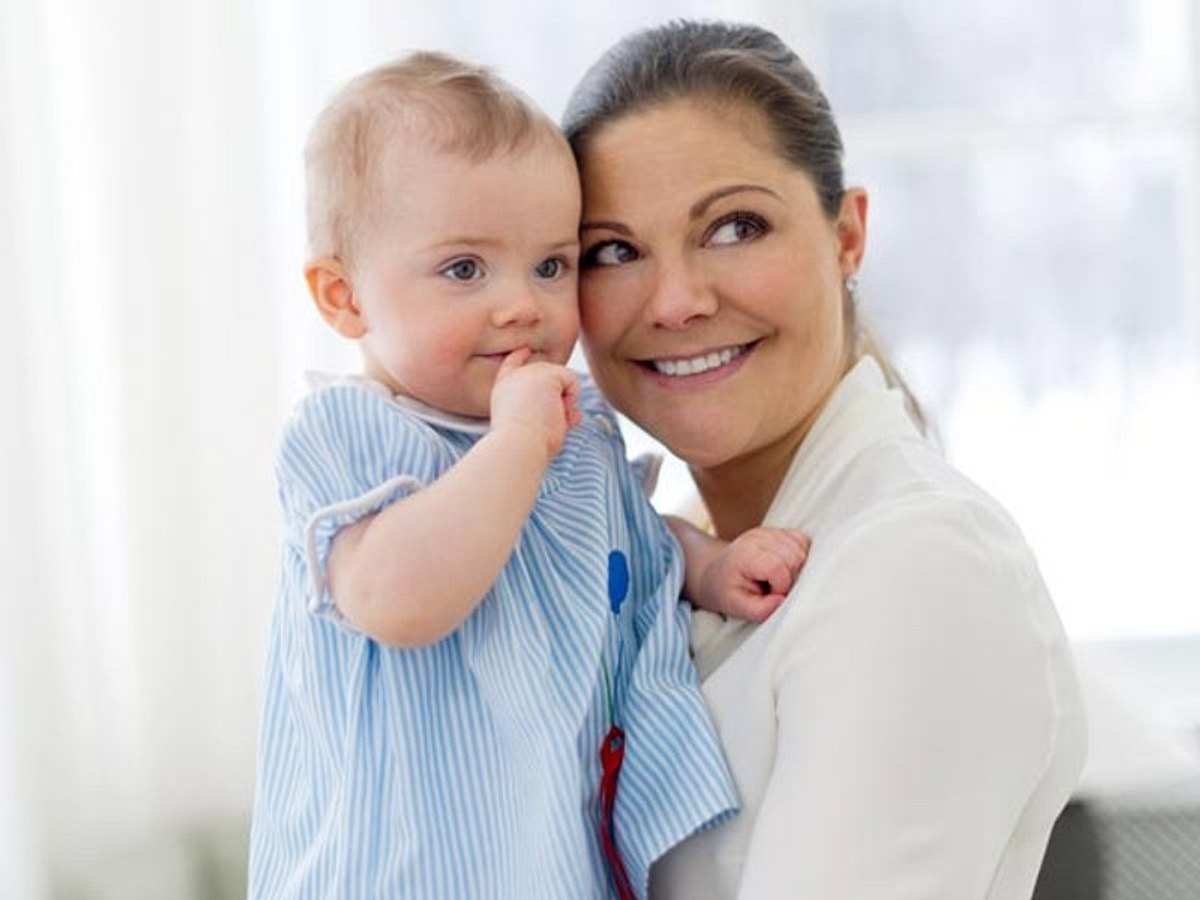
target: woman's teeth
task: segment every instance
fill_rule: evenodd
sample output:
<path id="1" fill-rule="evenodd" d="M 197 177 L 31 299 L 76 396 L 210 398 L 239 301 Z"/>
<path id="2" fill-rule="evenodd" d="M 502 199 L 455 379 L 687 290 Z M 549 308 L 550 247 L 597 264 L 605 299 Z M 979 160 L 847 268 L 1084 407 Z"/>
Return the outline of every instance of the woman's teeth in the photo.
<path id="1" fill-rule="evenodd" d="M 682 376 L 699 374 L 718 367 L 726 365 L 745 351 L 745 345 L 733 348 L 728 348 L 688 359 L 653 361 L 653 366 L 657 372 L 670 376 Z"/>

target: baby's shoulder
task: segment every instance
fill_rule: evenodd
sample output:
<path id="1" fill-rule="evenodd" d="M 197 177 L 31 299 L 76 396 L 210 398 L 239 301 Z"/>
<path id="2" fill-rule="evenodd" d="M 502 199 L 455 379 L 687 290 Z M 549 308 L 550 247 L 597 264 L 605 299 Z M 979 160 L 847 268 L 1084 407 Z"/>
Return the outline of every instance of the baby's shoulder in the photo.
<path id="1" fill-rule="evenodd" d="M 394 400 L 383 386 L 364 378 L 346 377 L 319 383 L 298 401 L 282 428 L 278 448 L 281 460 L 296 454 L 331 461 L 342 458 L 369 464 L 371 459 L 383 460 L 418 456 L 439 457 L 446 453 L 445 441 L 436 430 Z"/>
<path id="2" fill-rule="evenodd" d="M 590 374 L 585 372 L 576 372 L 579 386 L 578 408 L 585 418 L 604 420 L 615 429 L 617 425 L 617 417 L 615 412 L 606 400 Z"/>

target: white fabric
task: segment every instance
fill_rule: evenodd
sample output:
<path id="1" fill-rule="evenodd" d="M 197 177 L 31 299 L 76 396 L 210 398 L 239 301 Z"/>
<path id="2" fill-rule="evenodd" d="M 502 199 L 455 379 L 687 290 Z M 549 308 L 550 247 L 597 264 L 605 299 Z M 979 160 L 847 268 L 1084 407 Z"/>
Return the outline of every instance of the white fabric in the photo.
<path id="1" fill-rule="evenodd" d="M 994 501 L 945 463 L 918 435 L 873 360 L 862 360 L 844 379 L 800 449 L 765 521 L 804 528 L 813 536 L 812 556 L 783 608 L 761 626 L 697 616 L 692 643 L 707 697 L 744 803 L 738 819 L 689 840 L 654 868 L 653 898 L 853 900 L 1029 900 L 1052 823 L 1072 790 L 1086 754 L 1084 719 L 1067 643 L 1030 551 L 1013 523 Z"/>

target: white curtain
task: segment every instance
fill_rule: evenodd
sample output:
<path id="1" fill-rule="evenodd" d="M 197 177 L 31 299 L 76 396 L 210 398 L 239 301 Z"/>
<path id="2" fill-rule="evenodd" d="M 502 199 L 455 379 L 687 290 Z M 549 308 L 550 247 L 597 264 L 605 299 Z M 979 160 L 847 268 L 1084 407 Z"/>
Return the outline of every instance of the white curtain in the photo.
<path id="1" fill-rule="evenodd" d="M 322 331 L 303 294 L 301 146 L 309 121 L 327 94 L 352 73 L 410 47 L 435 46 L 492 63 L 556 114 L 585 63 L 620 33 L 660 18 L 661 11 L 570 10 L 561 4 L 436 4 L 118 0 L 0 0 L 0 253 L 5 313 L 0 330 L 0 475 L 4 512 L 0 533 L 5 579 L 0 634 L 0 896 L 174 897 L 182 889 L 170 873 L 169 836 L 228 822 L 243 828 L 251 796 L 259 682 L 278 561 L 271 453 L 279 425 L 301 387 L 304 368 L 346 367 L 355 357 Z M 735 4 L 683 5 L 675 14 L 737 15 Z M 142 860 L 103 892 L 104 870 L 115 859 Z"/>
<path id="2" fill-rule="evenodd" d="M 771 2 L 571 5 L 543 0 L 532 4 L 285 0 L 0 0 L 0 256 L 5 314 L 0 322 L 0 499 L 0 570 L 6 577 L 0 613 L 0 897 L 24 899 L 54 896 L 175 897 L 162 837 L 224 824 L 242 829 L 251 797 L 258 690 L 278 558 L 271 455 L 279 424 L 301 389 L 304 368 L 342 368 L 354 361 L 309 312 L 299 274 L 303 250 L 300 151 L 308 122 L 330 90 L 348 76 L 405 48 L 434 45 L 494 65 L 556 115 L 585 65 L 621 33 L 677 15 L 752 19 L 774 28 L 796 45 L 850 107 L 843 121 L 865 165 L 888 182 L 876 209 L 894 261 L 910 211 L 926 208 L 919 187 L 937 159 L 906 181 L 902 176 L 924 119 L 886 114 L 901 96 L 853 107 L 856 88 L 897 77 L 868 67 L 846 81 L 846 64 L 880 59 L 853 41 L 883 10 L 909 9 L 892 33 L 919 34 L 921 4 L 873 3 L 846 4 Z M 945 370 L 943 317 L 896 326 L 904 357 L 944 367 L 925 383 L 953 386 L 957 370 Z M 937 253 L 930 251 L 914 270 L 884 263 L 867 283 L 877 304 L 886 302 L 892 275 L 908 284 L 937 284 Z M 129 856 L 152 864 L 108 893 L 63 893 L 99 872 L 101 861 Z M 1196 337 L 1196 268 L 1182 265 L 1178 291 L 1192 340 Z M 1194 204 L 1183 233 L 1195 235 L 1198 167 L 1193 157 L 1183 202 Z M 981 441 L 952 423 L 944 430 L 959 454 Z M 962 406 L 962 394 L 934 400 L 935 412 Z M 1125 7 L 1178 6 L 1170 0 L 1127 0 Z M 683 494 L 678 480 L 665 486 L 668 505 Z M 897 63 L 898 71 L 922 64 L 916 52 Z M 974 328 L 985 340 L 992 322 L 982 316 Z M 934 221 L 922 227 L 956 230 L 962 223 Z M 936 233 L 918 247 L 937 248 Z"/>
<path id="3" fill-rule="evenodd" d="M 9 761 L 1 871 L 17 881 L 0 887 L 5 897 L 37 896 L 69 876 L 180 824 L 243 814 L 251 787 L 255 688 L 273 581 L 272 432 L 280 411 L 282 277 L 273 255 L 264 137 L 273 122 L 265 110 L 257 22 L 236 4 L 50 2 L 8 4 L 0 21 L 4 135 L 0 181 L 6 316 L 0 346 L 6 397 L 2 463 L 5 502 L 4 697 L 0 704 Z"/>

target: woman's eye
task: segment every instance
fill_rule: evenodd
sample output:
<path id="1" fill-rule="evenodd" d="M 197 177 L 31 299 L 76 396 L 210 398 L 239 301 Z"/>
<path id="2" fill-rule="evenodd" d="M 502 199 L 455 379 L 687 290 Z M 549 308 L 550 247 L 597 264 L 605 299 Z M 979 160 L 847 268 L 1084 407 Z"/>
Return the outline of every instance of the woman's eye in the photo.
<path id="1" fill-rule="evenodd" d="M 549 280 L 555 279 L 564 273 L 566 269 L 566 264 L 564 260 L 557 257 L 544 260 L 537 265 L 534 270 L 537 277 L 542 279 Z"/>
<path id="2" fill-rule="evenodd" d="M 454 281 L 469 282 L 482 277 L 483 271 L 477 260 L 468 258 L 455 261 L 440 270 L 440 274 L 444 275 Z"/>
<path id="3" fill-rule="evenodd" d="M 593 245 L 583 254 L 582 265 L 587 268 L 596 267 L 617 266 L 634 261 L 637 257 L 637 253 L 632 246 L 623 241 L 608 241 Z"/>
<path id="4" fill-rule="evenodd" d="M 759 237 L 767 231 L 766 222 L 759 217 L 743 213 L 736 213 L 717 224 L 712 230 L 707 241 L 708 245 L 727 245 L 739 243 Z"/>

